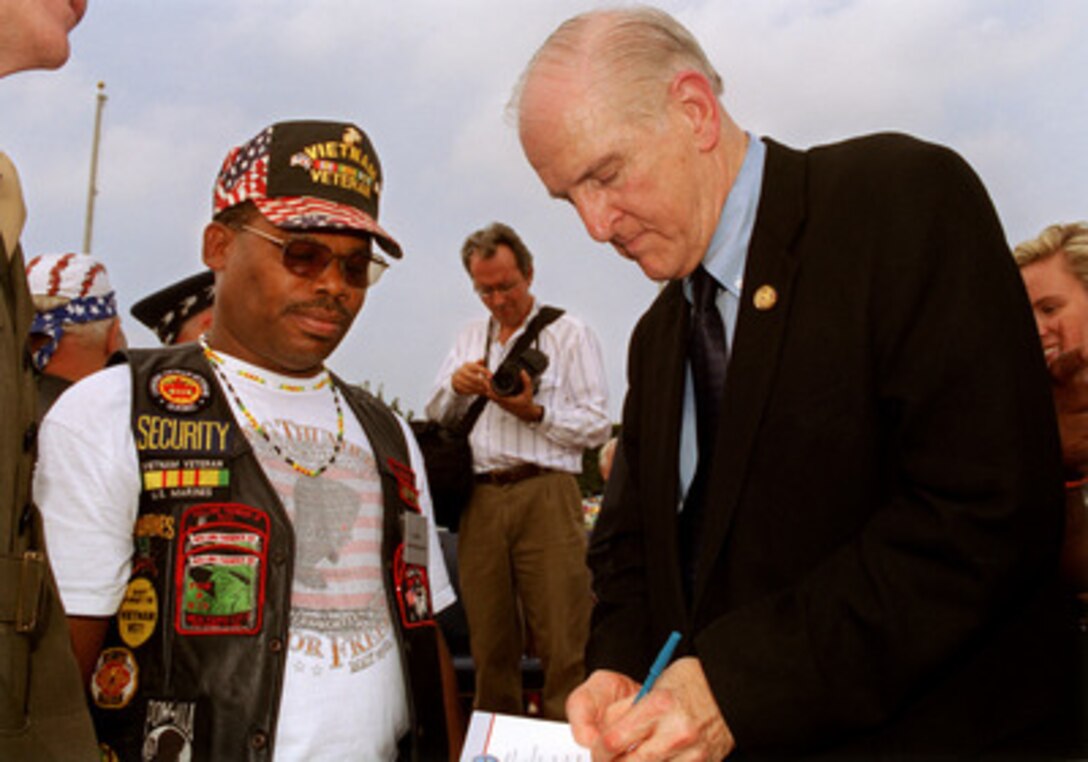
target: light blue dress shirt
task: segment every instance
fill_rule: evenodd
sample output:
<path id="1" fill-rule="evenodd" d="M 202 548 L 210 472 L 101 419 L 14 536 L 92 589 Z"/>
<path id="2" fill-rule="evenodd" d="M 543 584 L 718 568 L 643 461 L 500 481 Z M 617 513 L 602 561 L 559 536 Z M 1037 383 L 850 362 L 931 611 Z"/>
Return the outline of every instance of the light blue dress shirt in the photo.
<path id="1" fill-rule="evenodd" d="M 748 147 L 739 173 L 728 195 L 712 239 L 701 264 L 723 287 L 717 296 L 716 303 L 723 319 L 728 346 L 732 347 L 743 284 L 743 277 L 748 251 L 760 198 L 766 151 L 764 143 L 749 134 Z M 680 507 L 694 477 L 698 455 L 695 402 L 690 362 L 686 365 L 680 441 Z M 684 279 L 683 290 L 688 302 L 692 302 L 692 287 L 689 277 Z"/>

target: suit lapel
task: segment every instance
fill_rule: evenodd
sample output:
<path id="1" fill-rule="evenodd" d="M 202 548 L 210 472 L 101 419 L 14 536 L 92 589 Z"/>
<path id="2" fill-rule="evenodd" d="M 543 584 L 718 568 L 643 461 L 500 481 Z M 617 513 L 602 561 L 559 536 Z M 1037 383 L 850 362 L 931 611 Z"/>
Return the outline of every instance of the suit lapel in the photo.
<path id="1" fill-rule="evenodd" d="M 709 574 L 731 525 L 744 482 L 759 425 L 772 387 L 791 304 L 791 290 L 798 262 L 791 251 L 791 246 L 800 229 L 804 214 L 805 158 L 802 154 L 769 141 L 759 208 L 748 253 L 737 324 L 733 339 L 717 437 L 717 446 L 707 493 L 706 535 L 696 569 L 695 608 L 704 592 Z"/>
<path id="2" fill-rule="evenodd" d="M 654 539 L 648 546 L 648 552 L 661 554 L 659 569 L 667 570 L 668 580 L 658 580 L 669 588 L 668 601 L 684 601 L 680 567 L 676 562 L 677 546 L 677 515 L 679 495 L 679 477 L 678 458 L 674 455 L 679 452 L 690 311 L 680 283 L 676 281 L 666 286 L 654 308 L 663 313 L 647 323 L 653 330 L 644 343 L 650 353 L 643 361 L 644 367 L 651 369 L 642 384 L 644 391 L 640 405 L 654 412 L 643 416 L 644 434 L 642 439 L 644 450 L 639 459 L 645 475 L 639 481 L 647 491 L 645 504 L 656 508 L 645 515 L 645 537 Z M 671 613 L 681 621 L 686 614 L 682 604 Z"/>

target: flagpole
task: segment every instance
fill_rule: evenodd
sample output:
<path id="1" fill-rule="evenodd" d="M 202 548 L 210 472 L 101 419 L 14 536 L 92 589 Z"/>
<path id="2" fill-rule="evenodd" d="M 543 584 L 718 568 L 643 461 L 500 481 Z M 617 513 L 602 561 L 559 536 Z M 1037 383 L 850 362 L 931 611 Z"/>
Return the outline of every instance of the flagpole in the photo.
<path id="1" fill-rule="evenodd" d="M 91 245 L 94 209 L 94 201 L 97 194 L 97 173 L 102 111 L 107 98 L 105 91 L 105 82 L 99 82 L 97 86 L 98 90 L 92 146 L 89 183 L 83 241 L 83 252 L 89 254 L 91 250 Z"/>

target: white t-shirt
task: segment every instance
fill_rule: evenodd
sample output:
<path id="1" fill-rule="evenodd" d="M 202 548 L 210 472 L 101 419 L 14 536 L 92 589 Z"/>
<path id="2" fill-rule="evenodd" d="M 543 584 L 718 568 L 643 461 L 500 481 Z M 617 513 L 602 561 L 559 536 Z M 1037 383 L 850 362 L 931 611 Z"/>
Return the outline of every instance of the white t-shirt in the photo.
<path id="1" fill-rule="evenodd" d="M 223 390 L 294 527 L 296 539 L 289 650 L 275 747 L 277 759 L 394 759 L 397 739 L 408 727 L 407 705 L 398 649 L 380 567 L 383 503 L 380 483 L 369 441 L 343 398 L 344 441 L 334 463 L 316 479 L 292 469 L 284 455 L 311 470 L 325 463 L 335 448 L 338 425 L 332 386 L 315 379 L 288 379 L 223 355 L 222 373 L 280 452 L 254 430 L 228 389 Z M 93 374 L 64 393 L 42 423 L 34 493 L 43 515 L 51 559 L 66 610 L 73 615 L 111 616 L 117 611 L 129 580 L 141 479 L 131 424 L 131 374 L 125 365 Z M 454 602 L 433 521 L 429 521 L 428 569 L 434 612 Z M 402 420 L 424 513 L 431 518 L 431 506 L 417 445 Z"/>

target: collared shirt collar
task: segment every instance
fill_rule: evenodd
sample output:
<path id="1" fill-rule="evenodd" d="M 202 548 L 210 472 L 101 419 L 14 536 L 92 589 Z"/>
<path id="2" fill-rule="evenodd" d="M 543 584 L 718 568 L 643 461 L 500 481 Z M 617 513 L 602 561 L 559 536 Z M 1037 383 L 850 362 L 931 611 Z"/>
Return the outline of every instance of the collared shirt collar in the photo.
<path id="1" fill-rule="evenodd" d="M 528 324 L 536 314 L 540 311 L 542 304 L 537 300 L 535 296 L 531 296 L 532 302 L 531 307 L 521 324 L 516 328 L 507 340 L 502 346 L 506 346 L 524 331 Z M 498 336 L 501 330 L 501 327 L 495 316 L 489 313 L 487 333 L 489 342 L 494 342 L 498 343 Z"/>
<path id="2" fill-rule="evenodd" d="M 766 145 L 759 139 L 748 133 L 748 145 L 741 168 L 728 195 L 716 229 L 703 260 L 702 264 L 733 297 L 739 298 L 742 290 L 744 267 L 759 204 L 766 152 Z M 690 282 L 685 278 L 684 290 L 690 301 Z"/>
<path id="3" fill-rule="evenodd" d="M 716 229 L 702 263 L 724 288 L 717 294 L 716 304 L 722 316 L 728 347 L 733 345 L 743 283 L 743 275 L 761 193 L 766 151 L 765 143 L 748 134 L 748 146 L 741 168 L 724 205 Z M 679 464 L 681 481 L 681 502 L 693 480 L 697 462 L 696 416 L 692 376 L 689 363 L 685 370 L 685 393 L 683 405 Z M 684 293 L 690 303 L 692 291 L 690 277 L 683 280 Z"/>

